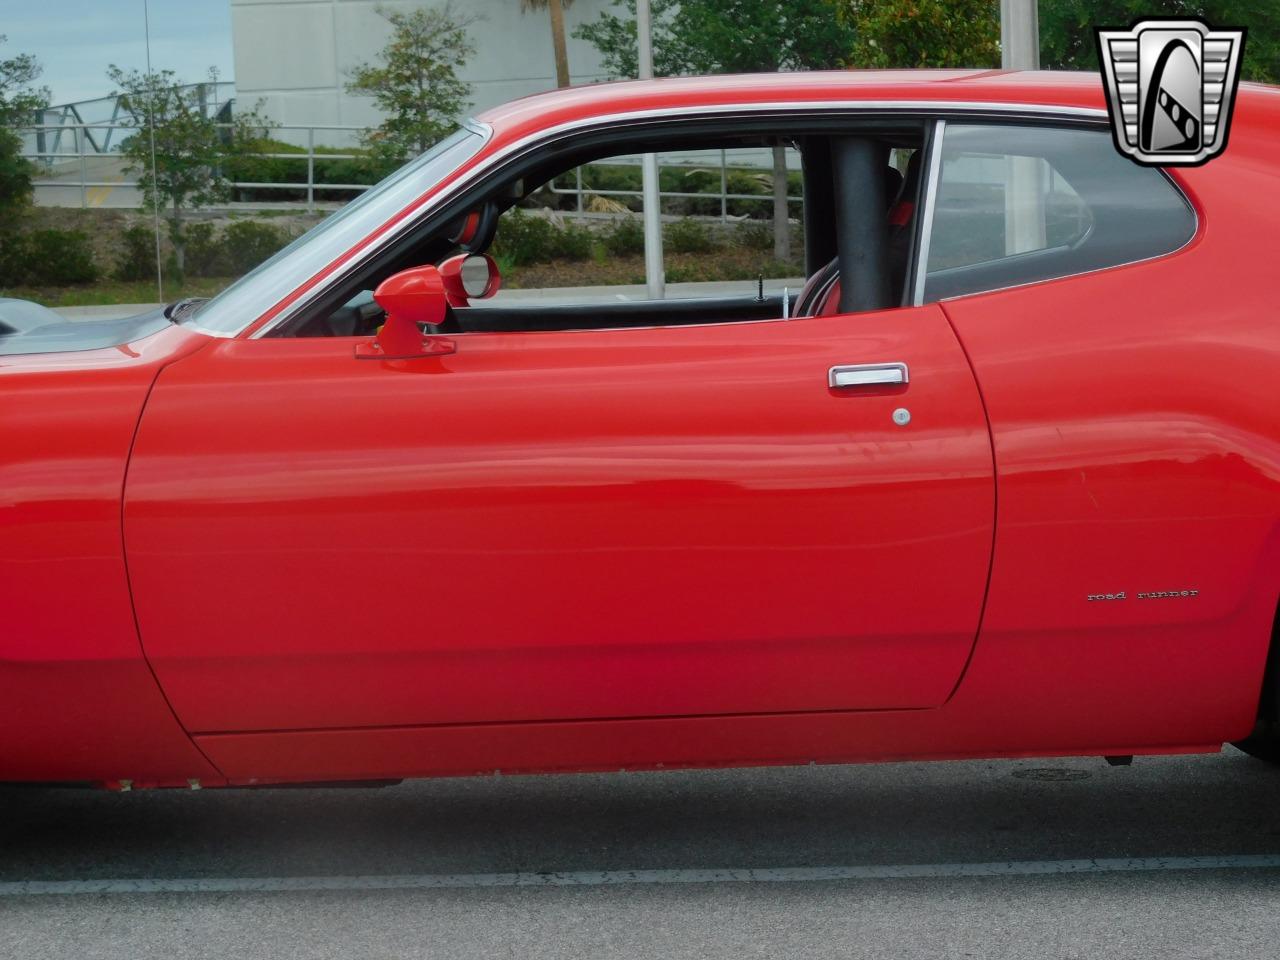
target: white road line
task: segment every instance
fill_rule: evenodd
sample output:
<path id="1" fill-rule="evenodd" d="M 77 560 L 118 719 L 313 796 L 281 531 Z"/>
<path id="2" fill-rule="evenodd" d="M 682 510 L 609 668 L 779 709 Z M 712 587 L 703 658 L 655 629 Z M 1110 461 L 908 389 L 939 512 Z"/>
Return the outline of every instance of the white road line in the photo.
<path id="1" fill-rule="evenodd" d="M 424 874 L 420 875 L 229 878 L 120 879 L 0 882 L 0 897 L 56 895 L 203 893 L 240 893 L 460 889 L 510 887 L 578 887 L 656 884 L 780 883 L 869 880 L 977 878 L 1164 871 L 1203 870 L 1280 869 L 1280 854 L 1266 855 L 1096 859 L 970 863 L 743 869 L 669 869 L 530 873 Z"/>

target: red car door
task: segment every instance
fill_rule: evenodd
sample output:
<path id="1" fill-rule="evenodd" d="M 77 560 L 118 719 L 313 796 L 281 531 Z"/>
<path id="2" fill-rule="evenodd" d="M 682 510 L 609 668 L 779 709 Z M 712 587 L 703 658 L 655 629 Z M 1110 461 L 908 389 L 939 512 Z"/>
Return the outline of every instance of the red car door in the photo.
<path id="1" fill-rule="evenodd" d="M 456 355 L 404 361 L 357 360 L 352 339 L 219 340 L 162 372 L 138 431 L 126 488 L 126 548 L 143 643 L 161 684 L 187 729 L 199 732 L 930 707 L 945 701 L 961 675 L 978 629 L 993 539 L 994 481 L 988 429 L 971 369 L 941 309 L 933 305 L 858 315 L 687 327 L 459 336 Z M 829 386 L 832 366 L 901 363 L 909 373 L 905 385 Z"/>

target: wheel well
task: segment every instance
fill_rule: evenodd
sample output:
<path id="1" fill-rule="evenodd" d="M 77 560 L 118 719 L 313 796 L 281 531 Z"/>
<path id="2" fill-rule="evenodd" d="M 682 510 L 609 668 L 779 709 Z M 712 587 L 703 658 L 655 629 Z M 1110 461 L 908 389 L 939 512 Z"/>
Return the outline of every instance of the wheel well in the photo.
<path id="1" fill-rule="evenodd" d="M 1278 603 L 1276 613 L 1273 619 L 1273 628 L 1265 668 L 1258 709 L 1258 720 L 1263 722 L 1269 721 L 1273 723 L 1280 722 L 1280 603 Z"/>
<path id="2" fill-rule="evenodd" d="M 1280 605 L 1278 603 L 1261 688 L 1255 726 L 1250 736 L 1234 743 L 1236 747 L 1255 757 L 1276 764 L 1280 764 Z"/>

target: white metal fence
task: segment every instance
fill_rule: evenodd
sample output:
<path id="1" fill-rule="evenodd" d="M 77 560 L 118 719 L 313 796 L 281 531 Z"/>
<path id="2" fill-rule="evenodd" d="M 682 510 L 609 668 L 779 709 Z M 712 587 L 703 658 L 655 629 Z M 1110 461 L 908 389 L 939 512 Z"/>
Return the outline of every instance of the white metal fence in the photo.
<path id="1" fill-rule="evenodd" d="M 660 199 L 714 200 L 719 203 L 719 217 L 722 222 L 729 222 L 729 201 L 752 201 L 771 205 L 774 200 L 772 191 L 761 193 L 729 192 L 729 171 L 750 168 L 763 172 L 772 170 L 772 156 L 764 150 L 750 156 L 737 151 L 731 159 L 728 150 L 720 149 L 713 157 L 691 153 L 674 155 L 670 163 L 661 163 L 662 167 L 677 167 L 718 173 L 719 190 L 695 192 L 659 190 Z M 574 186 L 550 184 L 549 189 L 554 194 L 573 197 L 577 213 L 583 214 L 591 196 L 643 199 L 643 191 L 598 188 L 586 185 L 584 181 L 584 167 L 578 167 L 574 172 Z M 614 165 L 640 167 L 640 156 L 611 158 L 595 162 L 590 166 L 605 166 Z M 803 196 L 787 195 L 788 203 L 803 203 Z"/>
<path id="2" fill-rule="evenodd" d="M 55 123 L 35 124 L 18 130 L 24 141 L 23 153 L 40 171 L 33 185 L 52 194 L 51 205 L 88 207 L 96 204 L 93 191 L 133 191 L 137 196 L 125 196 L 111 206 L 142 207 L 139 179 L 120 148 L 129 137 L 146 132 L 133 123 L 109 122 L 87 123 L 61 118 Z M 280 160 L 303 167 L 306 177 L 284 181 L 230 181 L 232 189 L 301 194 L 303 199 L 244 203 L 247 207 L 315 210 L 340 206 L 343 201 L 325 201 L 326 194 L 367 190 L 372 183 L 337 183 L 317 178 L 317 166 L 326 162 L 366 159 L 366 154 L 344 152 L 364 128 L 332 125 L 277 125 L 267 130 L 268 136 L 296 146 L 300 152 L 266 152 L 245 154 L 249 158 Z M 699 191 L 661 191 L 660 198 L 717 201 L 720 220 L 728 222 L 730 201 L 773 203 L 772 191 L 764 193 L 730 192 L 729 172 L 748 167 L 764 172 L 772 167 L 766 151 L 759 157 L 746 157 L 720 150 L 718 156 L 676 154 L 663 166 L 701 169 L 718 174 L 718 189 Z M 595 188 L 584 183 L 583 167 L 576 169 L 571 186 L 553 182 L 548 188 L 552 194 L 571 197 L 571 205 L 583 215 L 592 196 L 641 200 L 642 190 Z M 592 165 L 637 165 L 638 158 L 617 157 L 599 161 Z M 802 196 L 787 196 L 790 203 L 802 203 Z M 232 124 L 219 124 L 220 128 L 231 130 Z"/>
<path id="3" fill-rule="evenodd" d="M 88 207 L 90 190 L 114 189 L 139 190 L 139 181 L 120 147 L 130 136 L 146 132 L 135 124 L 61 122 L 53 124 L 36 124 L 18 130 L 24 141 L 23 155 L 37 166 L 39 173 L 33 184 L 39 189 L 68 192 L 73 198 L 78 194 L 80 206 Z M 280 125 L 271 127 L 268 134 L 284 133 L 283 139 L 299 143 L 301 152 L 266 152 L 245 154 L 249 158 L 283 160 L 305 167 L 305 179 L 278 182 L 230 181 L 232 189 L 305 193 L 305 199 L 288 205 L 316 210 L 324 193 L 368 190 L 370 183 L 337 183 L 317 179 L 317 162 L 366 159 L 364 154 L 332 151 L 344 149 L 363 128 L 343 126 Z M 218 124 L 219 128 L 230 130 L 232 124 Z M 133 205 L 141 206 L 141 193 Z"/>

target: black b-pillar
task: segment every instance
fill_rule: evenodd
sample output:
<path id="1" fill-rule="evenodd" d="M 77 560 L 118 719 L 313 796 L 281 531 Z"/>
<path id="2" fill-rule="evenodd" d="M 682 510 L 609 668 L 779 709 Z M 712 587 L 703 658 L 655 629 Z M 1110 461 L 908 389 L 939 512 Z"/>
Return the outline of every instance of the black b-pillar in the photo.
<path id="1" fill-rule="evenodd" d="M 832 153 L 841 293 L 839 308 L 842 313 L 881 309 L 891 307 L 886 222 L 885 171 L 888 161 L 888 146 L 860 136 L 833 139 Z"/>

